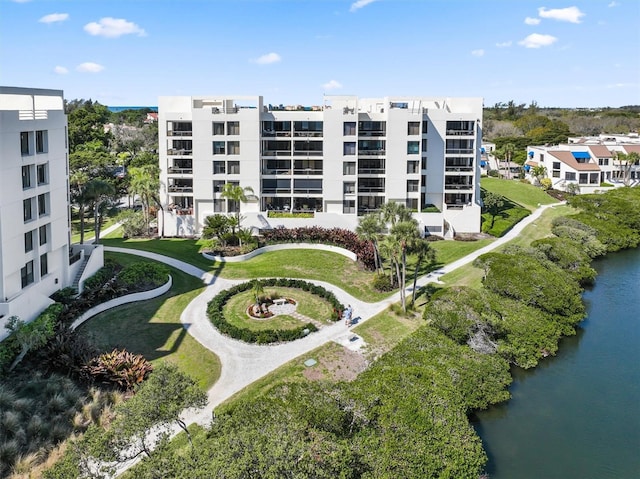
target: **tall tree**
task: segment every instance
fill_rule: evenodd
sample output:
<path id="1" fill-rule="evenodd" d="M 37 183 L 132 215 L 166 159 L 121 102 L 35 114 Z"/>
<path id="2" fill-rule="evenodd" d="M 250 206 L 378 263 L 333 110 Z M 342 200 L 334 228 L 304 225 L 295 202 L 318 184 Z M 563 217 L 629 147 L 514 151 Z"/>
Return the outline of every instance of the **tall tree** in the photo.
<path id="1" fill-rule="evenodd" d="M 485 210 L 491 214 L 491 224 L 490 228 L 493 228 L 496 216 L 501 210 L 504 205 L 504 201 L 502 196 L 492 192 L 484 191 L 482 198 L 484 207 Z"/>
<path id="2" fill-rule="evenodd" d="M 623 174 L 623 179 L 625 186 L 629 186 L 631 182 L 631 171 L 634 166 L 640 164 L 640 154 L 636 152 L 631 152 L 627 154 L 621 152 L 616 152 L 616 159 L 618 163 L 622 168 Z"/>
<path id="3" fill-rule="evenodd" d="M 89 175 L 85 172 L 81 170 L 73 172 L 70 178 L 70 194 L 71 200 L 78 208 L 78 212 L 80 223 L 80 244 L 83 244 L 84 240 L 84 230 L 86 207 L 89 201 L 85 193 L 85 186 L 89 181 Z"/>
<path id="4" fill-rule="evenodd" d="M 104 125 L 110 121 L 110 113 L 107 107 L 91 100 L 82 100 L 73 100 L 66 103 L 65 110 L 68 116 L 68 126 L 69 148 L 70 153 L 74 153 L 79 146 L 93 141 L 97 141 L 103 145 L 107 146 L 112 137 L 111 133 L 105 130 Z"/>
<path id="5" fill-rule="evenodd" d="M 376 270 L 382 270 L 382 262 L 380 257 L 379 238 L 383 231 L 384 227 L 378 215 L 374 214 L 368 214 L 360 218 L 358 225 L 355 230 L 356 234 L 362 239 L 372 243 L 374 250 L 374 261 Z"/>
<path id="6" fill-rule="evenodd" d="M 235 210 L 235 216 L 237 220 L 237 226 L 240 226 L 242 218 L 240 211 L 240 203 L 244 203 L 248 202 L 250 198 L 254 197 L 254 190 L 250 187 L 241 187 L 240 185 L 236 185 L 232 183 L 225 183 L 221 193 L 221 196 L 231 202 L 237 203 Z"/>
<path id="7" fill-rule="evenodd" d="M 94 220 L 95 244 L 99 243 L 102 220 L 104 209 L 103 207 L 111 196 L 116 192 L 110 182 L 97 178 L 89 181 L 85 186 L 85 196 L 93 202 Z"/>
<path id="8" fill-rule="evenodd" d="M 149 234 L 150 216 L 150 207 L 157 197 L 160 186 L 159 175 L 159 169 L 157 165 L 146 165 L 139 167 L 134 167 L 129 169 L 129 190 L 130 194 L 138 196 L 142 204 L 145 221 L 147 229 L 147 234 Z"/>
<path id="9" fill-rule="evenodd" d="M 420 240 L 417 220 L 413 219 L 398 222 L 392 228 L 389 236 L 392 237 L 393 244 L 396 244 L 396 264 L 402 309 L 406 312 L 406 289 L 405 291 L 406 277 L 407 254 L 411 249 L 416 241 Z"/>
<path id="10" fill-rule="evenodd" d="M 416 239 L 411 246 L 411 253 L 416 254 L 416 263 L 414 273 L 412 295 L 412 303 L 415 303 L 417 291 L 417 281 L 420 268 L 425 260 L 433 261 L 435 258 L 435 252 L 430 246 L 429 242 L 422 238 L 423 239 Z"/>
<path id="11" fill-rule="evenodd" d="M 511 164 L 512 158 L 516 150 L 516 147 L 513 143 L 509 142 L 504 144 L 501 148 L 496 149 L 493 154 L 499 160 L 506 162 L 506 177 L 511 180 Z"/>

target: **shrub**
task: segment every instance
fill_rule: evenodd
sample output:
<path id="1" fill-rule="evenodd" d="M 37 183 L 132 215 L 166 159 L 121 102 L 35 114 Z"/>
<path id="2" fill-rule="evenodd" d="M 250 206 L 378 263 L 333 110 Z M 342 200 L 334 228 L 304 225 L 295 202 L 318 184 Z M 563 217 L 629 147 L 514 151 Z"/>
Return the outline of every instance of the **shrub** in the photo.
<path id="1" fill-rule="evenodd" d="M 93 275 L 84 282 L 84 286 L 85 290 L 96 290 L 100 288 L 115 276 L 122 267 L 116 262 L 110 259 L 104 261 L 104 266 Z"/>
<path id="2" fill-rule="evenodd" d="M 153 262 L 141 262 L 131 264 L 126 267 L 118 274 L 117 279 L 120 284 L 131 291 L 136 291 L 152 289 L 161 286 L 167 282 L 168 268 L 161 264 Z"/>
<path id="3" fill-rule="evenodd" d="M 147 230 L 147 226 L 143 212 L 127 209 L 119 213 L 116 219 L 121 223 L 123 230 L 123 237 L 126 238 L 146 235 Z"/>
<path id="4" fill-rule="evenodd" d="M 373 278 L 372 283 L 373 288 L 378 291 L 385 292 L 391 291 L 394 289 L 393 286 L 392 281 L 390 276 L 384 274 L 376 273 Z"/>
<path id="5" fill-rule="evenodd" d="M 103 354 L 91 360 L 84 368 L 87 375 L 96 380 L 102 381 L 116 385 L 125 390 L 131 390 L 138 384 L 142 383 L 147 376 L 152 371 L 153 367 L 142 355 L 137 355 L 125 350 L 114 349 L 112 352 Z"/>

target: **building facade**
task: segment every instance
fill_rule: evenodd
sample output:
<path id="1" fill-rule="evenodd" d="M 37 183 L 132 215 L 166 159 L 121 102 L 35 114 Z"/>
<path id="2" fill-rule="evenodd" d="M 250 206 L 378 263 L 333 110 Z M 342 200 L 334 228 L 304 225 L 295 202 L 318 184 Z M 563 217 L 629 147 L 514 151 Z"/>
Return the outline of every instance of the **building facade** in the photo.
<path id="1" fill-rule="evenodd" d="M 218 213 L 232 213 L 240 210 L 245 219 L 242 225 L 260 228 L 312 225 L 355 228 L 360 216 L 377 210 L 387 201 L 399 202 L 411 209 L 425 233 L 441 235 L 456 232 L 478 232 L 480 228 L 479 188 L 482 98 L 389 97 L 374 99 L 361 99 L 355 96 L 325 96 L 323 106 L 293 107 L 264 105 L 262 97 L 159 97 L 159 128 L 161 197 L 164 205 L 164 230 L 167 235 L 197 235 L 206 216 Z M 220 195 L 225 182 L 251 188 L 256 195 L 251 202 L 240 204 L 228 201 Z M 271 218 L 269 212 L 302 212 L 309 218 Z"/>
<path id="2" fill-rule="evenodd" d="M 102 253 L 94 255 L 91 268 L 85 270 L 93 247 L 74 251 L 70 244 L 67 125 L 62 92 L 57 90 L 0 87 L 0 231 L 0 340 L 8 335 L 4 325 L 7 319 L 14 315 L 27 322 L 33 319 L 53 301 L 49 297 L 54 292 L 73 283 L 82 268 L 88 273 L 102 266 Z"/>
<path id="3" fill-rule="evenodd" d="M 528 146 L 527 151 L 528 160 L 524 166 L 528 176 L 533 182 L 532 171 L 535 166 L 545 166 L 545 177 L 550 179 L 552 183 L 552 188 L 579 193 L 593 193 L 607 188 L 625 186 L 636 186 L 640 184 L 640 165 L 629 164 L 619 158 L 618 154 L 628 155 L 633 152 L 640 154 L 640 138 L 626 136 L 612 137 L 604 135 L 599 137 L 577 138 L 570 138 L 568 144 L 564 144 L 549 146 Z"/>

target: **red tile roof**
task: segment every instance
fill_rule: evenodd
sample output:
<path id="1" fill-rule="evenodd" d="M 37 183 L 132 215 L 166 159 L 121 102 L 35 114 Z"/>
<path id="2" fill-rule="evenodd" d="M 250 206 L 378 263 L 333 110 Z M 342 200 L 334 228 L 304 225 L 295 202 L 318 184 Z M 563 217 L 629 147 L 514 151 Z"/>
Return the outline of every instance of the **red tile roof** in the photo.
<path id="1" fill-rule="evenodd" d="M 590 149 L 592 154 L 597 158 L 612 158 L 613 154 L 606 146 L 602 145 L 593 145 L 588 148 Z"/>
<path id="2" fill-rule="evenodd" d="M 594 163 L 589 162 L 585 163 L 578 163 L 571 151 L 548 151 L 549 154 L 567 165 L 577 171 L 601 171 L 598 165 Z"/>
<path id="3" fill-rule="evenodd" d="M 635 152 L 640 154 L 640 144 L 636 145 L 636 144 L 632 145 L 623 145 L 623 147 L 626 153 L 628 154 L 632 152 Z"/>

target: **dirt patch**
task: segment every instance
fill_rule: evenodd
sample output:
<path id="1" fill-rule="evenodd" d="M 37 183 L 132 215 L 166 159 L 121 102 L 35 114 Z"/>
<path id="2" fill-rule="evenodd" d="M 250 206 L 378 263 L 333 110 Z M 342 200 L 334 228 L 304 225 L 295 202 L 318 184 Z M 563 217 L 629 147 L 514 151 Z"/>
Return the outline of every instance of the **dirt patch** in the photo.
<path id="1" fill-rule="evenodd" d="M 473 241 L 491 238 L 495 238 L 494 237 L 486 233 L 479 232 L 481 233 L 456 233 L 454 239 L 458 241 Z"/>
<path id="2" fill-rule="evenodd" d="M 318 359 L 318 364 L 312 367 L 305 369 L 303 373 L 306 379 L 311 380 L 352 381 L 363 371 L 367 368 L 368 362 L 364 356 L 360 352 L 352 351 L 346 348 L 342 347 L 333 354 Z"/>

